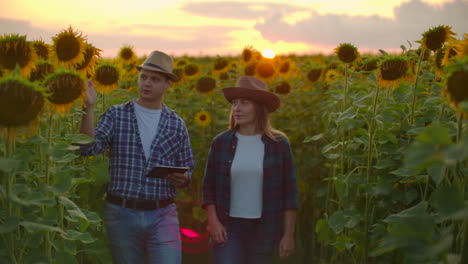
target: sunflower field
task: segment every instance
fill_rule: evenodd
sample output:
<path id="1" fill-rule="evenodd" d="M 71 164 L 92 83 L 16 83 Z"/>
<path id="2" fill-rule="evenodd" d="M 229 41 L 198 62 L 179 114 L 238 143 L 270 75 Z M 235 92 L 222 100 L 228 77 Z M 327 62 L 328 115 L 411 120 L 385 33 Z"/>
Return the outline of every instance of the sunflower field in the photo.
<path id="1" fill-rule="evenodd" d="M 211 263 L 205 211 L 200 207 L 202 177 L 211 139 L 228 127 L 229 105 L 221 93 L 221 88 L 233 86 L 240 75 L 260 77 L 281 99 L 281 106 L 271 117 L 273 125 L 288 134 L 296 164 L 300 205 L 296 227 L 296 249 L 293 255 L 276 263 L 468 263 L 468 87 L 468 33 L 458 38 L 449 26 L 441 25 L 421 33 L 420 40 L 402 45 L 399 53 L 361 54 L 356 46 L 345 42 L 336 47 L 332 55 L 279 55 L 272 59 L 264 58 L 254 47 L 240 47 L 238 56 L 174 57 L 174 71 L 180 78 L 166 93 L 164 102 L 184 119 L 189 131 L 196 162 L 192 186 L 180 191 L 177 200 L 183 245 L 183 263 Z M 90 143 L 92 139 L 79 133 L 82 111 L 88 80 L 92 80 L 98 92 L 96 119 L 111 105 L 123 103 L 138 96 L 136 64 L 141 64 L 145 58 L 136 56 L 132 46 L 123 46 L 116 58 L 102 58 L 100 49 L 93 46 L 79 30 L 70 27 L 58 33 L 48 43 L 13 33 L 0 35 L 0 263 L 111 263 L 103 221 L 106 187 L 109 180 L 107 155 L 82 157 L 78 154 L 79 144 Z"/>

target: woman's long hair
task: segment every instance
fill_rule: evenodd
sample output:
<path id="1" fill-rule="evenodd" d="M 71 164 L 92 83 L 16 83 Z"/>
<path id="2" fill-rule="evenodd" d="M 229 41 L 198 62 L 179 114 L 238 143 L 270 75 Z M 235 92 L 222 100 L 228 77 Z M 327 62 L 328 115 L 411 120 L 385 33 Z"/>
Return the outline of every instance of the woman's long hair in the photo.
<path id="1" fill-rule="evenodd" d="M 264 105 L 258 103 L 252 100 L 250 100 L 254 105 L 255 115 L 256 131 L 266 135 L 269 138 L 274 141 L 278 141 L 282 138 L 287 138 L 286 134 L 276 129 L 271 126 L 268 114 L 269 113 L 267 109 Z M 229 119 L 229 129 L 232 130 L 237 129 L 239 125 L 235 121 L 233 114 L 232 107 L 231 109 Z"/>

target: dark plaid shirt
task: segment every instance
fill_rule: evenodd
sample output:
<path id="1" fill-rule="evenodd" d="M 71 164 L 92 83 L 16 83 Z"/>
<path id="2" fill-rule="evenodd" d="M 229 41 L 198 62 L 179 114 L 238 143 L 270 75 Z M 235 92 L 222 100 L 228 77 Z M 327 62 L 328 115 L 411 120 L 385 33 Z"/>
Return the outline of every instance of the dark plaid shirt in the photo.
<path id="1" fill-rule="evenodd" d="M 189 136 L 184 121 L 164 104 L 163 107 L 156 136 L 151 145 L 151 157 L 146 160 L 141 140 L 134 108 L 134 100 L 126 103 L 110 107 L 100 119 L 95 130 L 95 143 L 81 146 L 81 154 L 86 156 L 98 154 L 110 149 L 109 155 L 110 159 L 109 167 L 111 178 L 108 188 L 108 192 L 113 195 L 133 199 L 157 200 L 161 199 L 174 198 L 176 194 L 174 186 L 166 179 L 145 177 L 152 168 L 159 165 L 166 166 L 188 167 L 193 169 L 194 161 Z M 189 180 L 193 176 L 189 172 Z"/>
<path id="2" fill-rule="evenodd" d="M 277 142 L 272 140 L 264 135 L 262 139 L 265 146 L 265 152 L 263 164 L 263 194 L 262 215 L 259 221 L 261 224 L 257 236 L 263 240 L 266 247 L 271 247 L 275 245 L 282 235 L 283 227 L 284 211 L 287 209 L 298 209 L 298 203 L 295 169 L 289 142 L 284 138 Z M 231 166 L 236 151 L 237 143 L 236 131 L 232 130 L 228 130 L 216 136 L 212 142 L 205 170 L 203 185 L 203 207 L 211 204 L 215 205 L 217 215 L 221 223 L 226 224 L 229 218 L 230 201 Z"/>

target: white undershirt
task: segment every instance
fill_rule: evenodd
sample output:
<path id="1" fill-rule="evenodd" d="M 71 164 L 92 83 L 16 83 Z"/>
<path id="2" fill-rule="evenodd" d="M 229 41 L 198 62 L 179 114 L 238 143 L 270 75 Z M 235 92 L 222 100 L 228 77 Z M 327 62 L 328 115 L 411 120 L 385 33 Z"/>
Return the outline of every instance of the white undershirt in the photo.
<path id="1" fill-rule="evenodd" d="M 261 135 L 246 136 L 236 133 L 236 137 L 238 138 L 236 150 L 234 158 L 232 162 L 231 171 L 231 188 L 230 211 L 230 217 L 250 218 L 248 219 L 260 218 L 262 213 L 263 179 L 264 144 L 261 139 Z"/>
<path id="2" fill-rule="evenodd" d="M 154 139 L 158 129 L 158 126 L 161 115 L 162 109 L 152 109 L 146 108 L 142 106 L 135 102 L 134 104 L 138 127 L 140 133 L 140 137 L 146 159 L 150 159 L 150 153 L 151 145 Z"/>

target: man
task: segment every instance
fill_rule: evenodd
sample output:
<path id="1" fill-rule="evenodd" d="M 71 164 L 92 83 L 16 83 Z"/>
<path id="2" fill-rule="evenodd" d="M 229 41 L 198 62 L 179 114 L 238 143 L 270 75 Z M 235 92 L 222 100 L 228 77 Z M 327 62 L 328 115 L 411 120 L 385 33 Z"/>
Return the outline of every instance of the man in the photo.
<path id="1" fill-rule="evenodd" d="M 80 132 L 94 138 L 95 142 L 81 147 L 82 155 L 94 155 L 109 150 L 111 180 L 108 187 L 104 219 L 114 263 L 152 263 L 181 263 L 181 245 L 177 210 L 173 200 L 176 194 L 175 188 L 185 187 L 190 184 L 194 162 L 188 133 L 184 121 L 163 103 L 163 95 L 177 77 L 173 72 L 173 59 L 161 51 L 153 51 L 142 65 L 135 66 L 139 69 L 138 84 L 139 94 L 138 98 L 122 104 L 110 107 L 103 115 L 94 130 L 94 107 L 96 100 L 96 92 L 91 81 L 87 83 L 89 87 Z M 156 166 L 186 167 L 191 169 L 185 173 L 172 173 L 162 178 L 147 177 L 150 171 Z"/>

